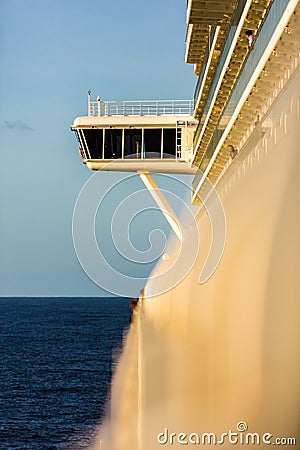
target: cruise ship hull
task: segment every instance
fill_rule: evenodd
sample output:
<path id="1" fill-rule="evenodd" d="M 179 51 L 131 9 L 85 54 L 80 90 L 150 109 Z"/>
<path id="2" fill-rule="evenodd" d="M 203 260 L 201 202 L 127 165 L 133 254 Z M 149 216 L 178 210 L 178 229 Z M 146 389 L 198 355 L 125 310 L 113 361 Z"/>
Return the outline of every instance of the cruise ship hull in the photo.
<path id="1" fill-rule="evenodd" d="M 161 270 L 162 260 L 156 267 L 146 286 L 126 341 L 124 350 L 112 383 L 112 397 L 109 425 L 103 427 L 97 448 L 115 450 L 149 450 L 196 445 L 197 434 L 200 440 L 203 433 L 213 433 L 221 446 L 221 435 L 225 433 L 224 449 L 229 447 L 229 431 L 237 434 L 235 448 L 243 448 L 247 433 L 253 441 L 250 447 L 258 449 L 265 445 L 263 439 L 268 439 L 272 445 L 276 439 L 291 438 L 300 443 L 299 426 L 300 307 L 299 301 L 300 295 L 300 213 L 299 209 L 300 187 L 299 119 L 300 109 L 300 74 L 299 69 L 269 113 L 268 119 L 272 125 L 259 141 L 248 142 L 248 151 L 239 154 L 216 187 L 223 205 L 227 224 L 226 244 L 223 256 L 217 269 L 208 281 L 199 285 L 199 277 L 211 245 L 211 225 L 204 208 L 197 218 L 201 239 L 199 255 L 189 274 L 177 286 L 160 295 L 152 295 L 158 290 L 153 275 Z M 166 250 L 171 260 L 177 253 L 178 242 L 174 238 Z M 184 243 L 191 248 L 195 244 L 191 238 Z M 287 444 L 276 444 L 279 449 Z M 272 436 L 263 438 L 266 433 Z"/>

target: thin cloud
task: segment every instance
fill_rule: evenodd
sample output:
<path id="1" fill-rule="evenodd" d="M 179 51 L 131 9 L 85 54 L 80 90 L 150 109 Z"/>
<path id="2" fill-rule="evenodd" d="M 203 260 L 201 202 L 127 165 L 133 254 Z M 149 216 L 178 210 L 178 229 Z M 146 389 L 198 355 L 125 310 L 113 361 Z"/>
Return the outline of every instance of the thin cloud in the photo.
<path id="1" fill-rule="evenodd" d="M 15 120 L 17 121 L 5 121 L 3 125 L 1 125 L 1 128 L 14 130 L 27 131 L 33 131 L 33 128 L 28 125 L 25 123 L 19 120 Z"/>

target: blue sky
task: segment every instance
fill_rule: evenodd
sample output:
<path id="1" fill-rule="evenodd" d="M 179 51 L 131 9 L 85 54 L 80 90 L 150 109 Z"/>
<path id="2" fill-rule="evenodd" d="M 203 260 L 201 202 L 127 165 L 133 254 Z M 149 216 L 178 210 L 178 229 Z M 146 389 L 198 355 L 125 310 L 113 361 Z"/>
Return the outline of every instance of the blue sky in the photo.
<path id="1" fill-rule="evenodd" d="M 69 128 L 75 116 L 86 115 L 86 93 L 91 88 L 93 98 L 100 94 L 103 100 L 126 99 L 147 99 L 192 98 L 195 81 L 192 66 L 185 65 L 185 0 L 153 0 L 149 2 L 116 0 L 112 2 L 101 0 L 1 0 L 0 5 L 0 52 L 1 64 L 0 87 L 0 134 L 1 138 L 0 193 L 1 208 L 0 217 L 0 278 L 0 295 L 107 295 L 88 278 L 79 264 L 73 247 L 71 230 L 73 209 L 80 190 L 92 174 L 80 163 L 75 138 Z M 120 179 L 120 175 L 102 174 L 106 183 Z M 138 179 L 132 182 L 132 191 L 141 185 Z M 142 238 L 137 230 L 137 241 Z"/>

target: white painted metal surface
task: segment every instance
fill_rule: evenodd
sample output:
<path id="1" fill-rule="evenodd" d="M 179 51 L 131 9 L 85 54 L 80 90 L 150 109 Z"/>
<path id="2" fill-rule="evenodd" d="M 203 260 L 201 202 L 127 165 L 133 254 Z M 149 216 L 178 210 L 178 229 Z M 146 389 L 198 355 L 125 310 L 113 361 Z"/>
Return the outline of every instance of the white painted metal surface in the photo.
<path id="1" fill-rule="evenodd" d="M 173 230 L 176 235 L 181 243 L 182 239 L 182 234 L 181 229 L 178 218 L 170 205 L 161 191 L 159 187 L 149 172 L 139 172 L 140 177 L 146 187 L 154 200 L 157 204 L 161 211 Z"/>
<path id="2" fill-rule="evenodd" d="M 185 174 L 194 175 L 196 172 L 196 167 L 191 167 L 187 161 L 175 159 L 148 159 L 120 159 L 112 160 L 90 159 L 84 160 L 84 162 L 90 170 L 97 170 L 119 172 L 133 172 L 146 171 L 152 173 L 164 173 Z"/>

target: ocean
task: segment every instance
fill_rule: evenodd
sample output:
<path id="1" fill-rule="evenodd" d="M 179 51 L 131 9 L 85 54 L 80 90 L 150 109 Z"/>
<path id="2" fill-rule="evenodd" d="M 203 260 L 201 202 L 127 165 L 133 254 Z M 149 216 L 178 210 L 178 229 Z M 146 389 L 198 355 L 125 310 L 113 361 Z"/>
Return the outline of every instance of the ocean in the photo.
<path id="1" fill-rule="evenodd" d="M 86 449 L 90 447 L 107 408 L 112 370 L 122 347 L 123 336 L 128 328 L 130 316 L 129 300 L 124 298 L 0 298 L 0 448 L 4 450 L 35 450 Z"/>

